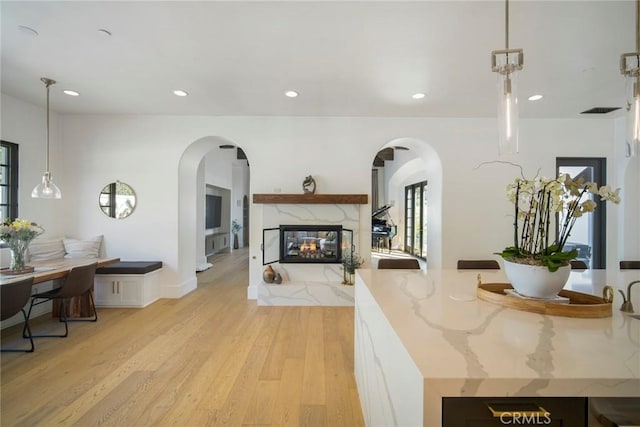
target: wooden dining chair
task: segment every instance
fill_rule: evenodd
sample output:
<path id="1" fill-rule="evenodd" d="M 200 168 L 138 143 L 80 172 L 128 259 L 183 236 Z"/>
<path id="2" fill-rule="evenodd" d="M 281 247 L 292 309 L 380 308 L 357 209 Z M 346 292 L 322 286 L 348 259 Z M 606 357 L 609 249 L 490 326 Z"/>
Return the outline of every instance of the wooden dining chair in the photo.
<path id="1" fill-rule="evenodd" d="M 498 262 L 494 260 L 457 260 L 457 269 L 470 269 L 474 270 L 483 269 L 500 269 L 500 266 Z"/>
<path id="2" fill-rule="evenodd" d="M 27 317 L 29 319 L 33 306 L 52 300 L 60 300 L 60 321 L 65 323 L 65 333 L 61 335 L 59 334 L 50 334 L 32 335 L 35 337 L 68 337 L 68 321 L 97 321 L 98 317 L 92 293 L 97 263 L 74 267 L 70 270 L 61 286 L 46 292 L 34 294 L 31 299 L 31 303 Z M 87 319 L 69 319 L 67 313 L 67 302 L 69 298 L 86 295 L 88 292 L 94 316 Z"/>
<path id="3" fill-rule="evenodd" d="M 22 352 L 34 352 L 34 343 L 32 337 L 31 330 L 28 321 L 28 317 L 25 312 L 24 308 L 29 301 L 31 295 L 33 283 L 33 276 L 19 281 L 0 285 L 0 320 L 3 321 L 21 312 L 24 318 L 23 337 L 30 339 L 30 348 L 26 349 L 1 348 L 1 351 Z"/>
<path id="4" fill-rule="evenodd" d="M 420 265 L 417 259 L 411 258 L 383 258 L 378 261 L 378 269 L 420 269 Z"/>
<path id="5" fill-rule="evenodd" d="M 571 260 L 570 262 L 571 268 L 572 270 L 577 269 L 588 269 L 588 268 L 587 264 L 583 261 L 577 260 Z"/>
<path id="6" fill-rule="evenodd" d="M 628 261 L 620 261 L 619 263 L 620 269 L 640 269 L 640 261 L 630 260 L 626 260 Z"/>

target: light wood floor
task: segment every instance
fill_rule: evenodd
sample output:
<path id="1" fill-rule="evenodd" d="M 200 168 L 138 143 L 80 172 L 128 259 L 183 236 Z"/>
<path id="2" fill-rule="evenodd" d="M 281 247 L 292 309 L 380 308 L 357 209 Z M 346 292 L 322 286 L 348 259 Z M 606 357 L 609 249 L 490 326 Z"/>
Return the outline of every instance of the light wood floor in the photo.
<path id="1" fill-rule="evenodd" d="M 214 267 L 200 274 L 197 291 L 177 300 L 163 299 L 144 309 L 99 309 L 98 323 L 71 323 L 69 338 L 37 338 L 35 353 L 1 353 L 1 426 L 152 426 L 199 426 L 214 425 L 237 426 L 297 425 L 306 426 L 361 426 L 363 422 L 353 374 L 353 308 L 293 307 L 261 307 L 246 299 L 248 276 L 248 257 L 246 249 L 214 256 Z M 2 332 L 3 346 L 21 342 L 19 327 L 12 327 Z M 34 322 L 34 329 L 60 326 L 46 315 Z"/>

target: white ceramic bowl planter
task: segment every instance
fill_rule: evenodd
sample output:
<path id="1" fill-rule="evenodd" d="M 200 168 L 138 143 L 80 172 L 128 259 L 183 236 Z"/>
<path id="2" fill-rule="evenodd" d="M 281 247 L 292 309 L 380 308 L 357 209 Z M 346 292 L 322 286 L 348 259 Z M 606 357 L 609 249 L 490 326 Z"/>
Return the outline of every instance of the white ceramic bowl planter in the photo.
<path id="1" fill-rule="evenodd" d="M 560 267 L 556 272 L 550 272 L 546 266 L 540 266 L 515 263 L 504 259 L 504 267 L 506 275 L 515 291 L 524 296 L 545 299 L 551 299 L 556 297 L 566 284 L 571 271 L 571 265 Z"/>

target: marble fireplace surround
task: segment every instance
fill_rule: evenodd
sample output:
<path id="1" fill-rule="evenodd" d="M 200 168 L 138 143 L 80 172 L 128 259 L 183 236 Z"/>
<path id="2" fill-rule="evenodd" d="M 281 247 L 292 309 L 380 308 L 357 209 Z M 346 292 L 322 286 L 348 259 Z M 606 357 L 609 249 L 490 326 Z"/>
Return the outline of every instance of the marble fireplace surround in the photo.
<path id="1" fill-rule="evenodd" d="M 260 283 L 258 290 L 258 305 L 279 305 L 298 306 L 302 305 L 337 306 L 354 306 L 353 287 L 342 285 L 343 276 L 342 263 L 320 263 L 316 264 L 296 263 L 277 263 L 270 264 L 283 278 L 282 284 L 272 284 Z M 285 198 L 285 203 L 271 203 L 267 201 L 257 201 L 262 204 L 262 223 L 264 229 L 279 228 L 281 224 L 294 225 L 338 225 L 353 231 L 353 241 L 357 252 L 362 251 L 359 234 L 361 205 L 368 202 L 365 194 L 359 199 L 340 199 L 334 203 L 323 203 L 328 195 L 318 198 L 316 194 L 313 199 L 306 195 L 279 195 Z M 268 240 L 263 242 L 263 250 L 268 254 L 279 253 L 279 233 L 274 233 Z M 300 203 L 291 203 L 286 200 L 287 196 L 297 196 L 293 200 Z M 256 203 L 256 197 L 261 195 L 254 195 L 254 203 Z M 335 195 L 341 197 L 350 195 Z"/>

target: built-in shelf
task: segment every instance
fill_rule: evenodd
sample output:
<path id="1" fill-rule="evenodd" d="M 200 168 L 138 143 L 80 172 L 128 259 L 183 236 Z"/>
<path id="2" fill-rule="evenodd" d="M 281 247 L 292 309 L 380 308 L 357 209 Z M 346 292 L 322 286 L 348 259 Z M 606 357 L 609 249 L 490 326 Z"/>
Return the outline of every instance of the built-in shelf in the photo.
<path id="1" fill-rule="evenodd" d="M 368 204 L 368 194 L 309 194 L 253 194 L 253 203 L 270 204 Z"/>

